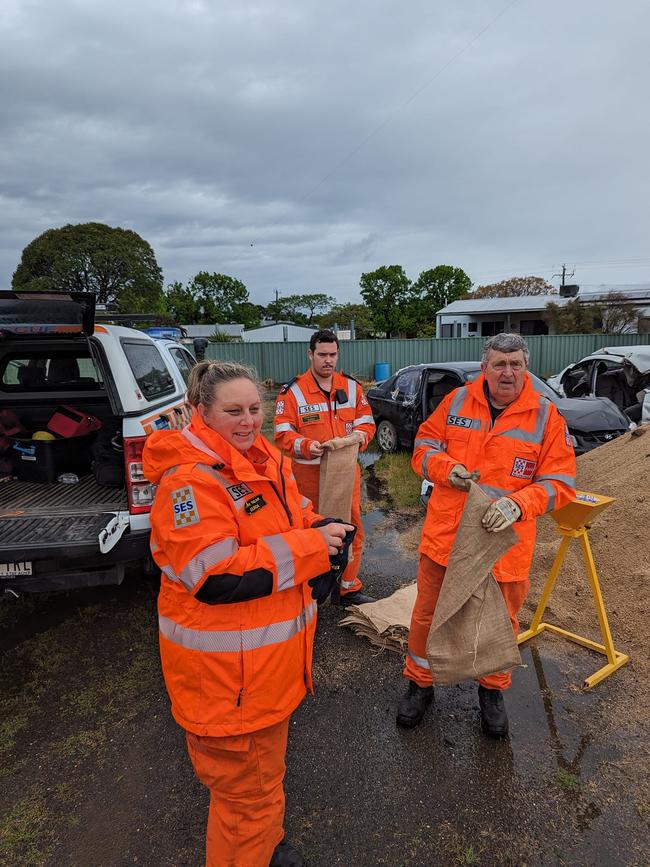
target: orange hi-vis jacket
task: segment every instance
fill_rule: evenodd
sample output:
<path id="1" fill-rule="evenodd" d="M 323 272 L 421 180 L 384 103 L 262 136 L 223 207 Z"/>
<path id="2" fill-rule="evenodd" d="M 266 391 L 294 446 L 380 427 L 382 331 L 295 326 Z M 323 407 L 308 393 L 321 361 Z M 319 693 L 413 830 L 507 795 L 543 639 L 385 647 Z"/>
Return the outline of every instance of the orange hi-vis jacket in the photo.
<path id="1" fill-rule="evenodd" d="M 317 441 L 322 443 L 335 437 L 342 437 L 358 431 L 364 434 L 365 442 L 360 445 L 360 450 L 365 450 L 375 433 L 375 424 L 371 409 L 360 385 L 352 378 L 338 372 L 333 373 L 329 402 L 310 370 L 284 385 L 276 401 L 274 437 L 276 445 L 300 464 L 315 466 L 320 465 L 320 457 L 313 458 L 309 450 L 311 443 Z M 337 400 L 337 390 L 341 397 L 345 394 L 345 400 Z"/>
<path id="2" fill-rule="evenodd" d="M 330 570 L 327 544 L 312 524 L 319 519 L 308 500 L 299 494 L 289 462 L 260 435 L 245 457 L 194 414 L 191 423 L 181 431 L 158 431 L 149 436 L 144 451 L 144 475 L 158 487 L 151 513 L 151 551 L 162 573 L 158 609 L 162 666 L 175 720 L 185 729 L 202 736 L 227 736 L 243 734 L 274 725 L 288 716 L 312 687 L 311 666 L 317 607 L 306 581 Z"/>
<path id="3" fill-rule="evenodd" d="M 476 380 L 450 393 L 418 430 L 412 460 L 413 471 L 434 483 L 423 528 L 420 552 L 442 565 L 447 564 L 467 494 L 450 486 L 448 477 L 453 465 L 462 464 L 468 471 L 480 470 L 479 486 L 493 499 L 509 496 L 521 509 L 521 517 L 513 526 L 520 540 L 495 565 L 493 571 L 497 580 L 503 582 L 528 579 L 535 541 L 537 517 L 567 504 L 575 495 L 575 456 L 566 424 L 550 400 L 535 390 L 531 379 L 527 375 L 521 395 L 498 416 L 493 424 L 484 386 L 484 376 L 480 375 Z"/>

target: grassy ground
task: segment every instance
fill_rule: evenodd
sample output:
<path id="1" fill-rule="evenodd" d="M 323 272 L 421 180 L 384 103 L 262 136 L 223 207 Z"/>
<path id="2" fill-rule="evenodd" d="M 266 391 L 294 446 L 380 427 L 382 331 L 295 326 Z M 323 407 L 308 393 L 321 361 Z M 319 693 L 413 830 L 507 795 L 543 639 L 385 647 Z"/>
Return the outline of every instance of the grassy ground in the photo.
<path id="1" fill-rule="evenodd" d="M 421 480 L 413 471 L 410 464 L 411 453 L 400 451 L 389 455 L 383 455 L 373 466 L 376 477 L 382 481 L 386 487 L 388 496 L 395 507 L 401 509 L 420 508 L 420 498 Z"/>

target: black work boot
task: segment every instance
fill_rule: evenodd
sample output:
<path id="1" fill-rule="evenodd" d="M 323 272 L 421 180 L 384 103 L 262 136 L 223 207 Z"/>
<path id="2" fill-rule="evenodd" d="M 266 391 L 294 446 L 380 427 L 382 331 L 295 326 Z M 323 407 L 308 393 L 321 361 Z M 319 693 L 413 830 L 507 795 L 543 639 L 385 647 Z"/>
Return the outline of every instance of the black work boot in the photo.
<path id="1" fill-rule="evenodd" d="M 335 604 L 339 604 L 343 606 L 364 604 L 376 601 L 375 598 L 363 592 L 363 590 L 358 590 L 343 594 L 339 594 L 338 599 L 335 599 L 334 595 L 332 596 L 332 600 Z"/>
<path id="2" fill-rule="evenodd" d="M 499 690 L 488 689 L 479 684 L 478 693 L 481 716 L 481 724 L 483 732 L 488 736 L 497 738 L 507 736 L 509 729 L 509 725 L 504 703 L 502 692 Z"/>
<path id="3" fill-rule="evenodd" d="M 285 840 L 283 840 L 275 848 L 269 867 L 305 867 L 306 862 L 301 853 Z"/>
<path id="4" fill-rule="evenodd" d="M 419 724 L 422 719 L 427 708 L 434 699 L 434 690 L 433 686 L 425 687 L 421 687 L 414 681 L 410 680 L 406 693 L 399 702 L 396 720 L 397 724 L 404 727 L 412 728 Z"/>

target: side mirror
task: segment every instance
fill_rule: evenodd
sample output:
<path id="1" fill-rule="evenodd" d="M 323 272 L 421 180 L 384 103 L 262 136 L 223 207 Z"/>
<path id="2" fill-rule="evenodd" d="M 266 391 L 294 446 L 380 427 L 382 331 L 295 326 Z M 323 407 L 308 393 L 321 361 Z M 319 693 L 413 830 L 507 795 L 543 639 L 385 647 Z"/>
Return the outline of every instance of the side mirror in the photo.
<path id="1" fill-rule="evenodd" d="M 207 338 L 199 337 L 193 339 L 193 343 L 194 353 L 196 358 L 199 362 L 205 360 L 205 353 L 207 346 L 209 342 Z"/>

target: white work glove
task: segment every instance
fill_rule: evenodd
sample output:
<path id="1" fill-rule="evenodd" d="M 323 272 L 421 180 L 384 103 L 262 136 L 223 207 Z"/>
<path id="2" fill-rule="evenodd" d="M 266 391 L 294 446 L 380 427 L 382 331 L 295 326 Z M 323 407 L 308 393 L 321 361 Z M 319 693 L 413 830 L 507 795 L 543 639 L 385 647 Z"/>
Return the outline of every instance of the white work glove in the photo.
<path id="1" fill-rule="evenodd" d="M 453 466 L 448 476 L 449 484 L 456 489 L 464 492 L 468 492 L 470 488 L 470 481 L 477 481 L 480 477 L 480 472 L 476 470 L 469 472 L 461 463 Z"/>
<path id="2" fill-rule="evenodd" d="M 489 532 L 500 532 L 513 524 L 521 515 L 521 509 L 514 500 L 507 497 L 503 497 L 490 504 L 482 519 L 482 526 Z"/>

